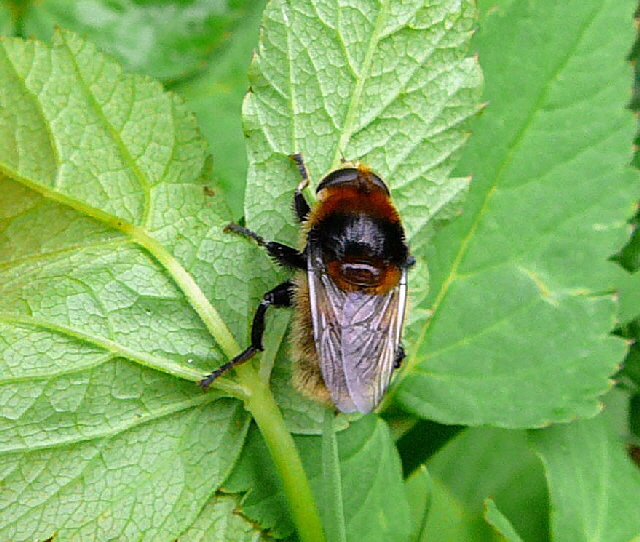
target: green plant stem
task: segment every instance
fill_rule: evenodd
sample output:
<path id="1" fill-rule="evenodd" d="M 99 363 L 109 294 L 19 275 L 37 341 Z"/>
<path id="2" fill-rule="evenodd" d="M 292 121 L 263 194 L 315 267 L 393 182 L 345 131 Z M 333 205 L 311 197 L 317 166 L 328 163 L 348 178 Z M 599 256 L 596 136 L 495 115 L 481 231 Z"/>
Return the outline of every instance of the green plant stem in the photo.
<path id="1" fill-rule="evenodd" d="M 286 426 L 268 385 L 259 379 L 255 370 L 249 364 L 238 368 L 242 381 L 251 379 L 259 384 L 251 388 L 251 393 L 246 403 L 248 409 L 252 414 L 264 438 L 282 482 L 285 495 L 289 503 L 292 518 L 297 529 L 299 537 L 302 542 L 324 542 L 325 539 L 319 515 L 307 477 L 299 457 L 295 443 Z"/>
<path id="2" fill-rule="evenodd" d="M 284 491 L 289 504 L 292 518 L 302 542 L 325 542 L 322 526 L 313 495 L 296 446 L 267 383 L 261 379 L 250 363 L 236 367 L 239 383 L 236 395 L 244 401 L 247 409 L 252 415 L 264 438 L 282 482 Z M 134 229 L 133 238 L 166 268 L 188 299 L 226 356 L 232 359 L 241 349 L 226 325 L 216 310 L 211 304 L 192 277 L 163 245 L 140 229 Z"/>
<path id="3" fill-rule="evenodd" d="M 334 425 L 335 413 L 332 409 L 328 408 L 325 412 L 322 437 L 322 472 L 323 476 L 325 505 L 324 524 L 330 542 L 347 542 L 344 518 L 344 509 L 342 491 L 342 484 L 337 442 Z"/>

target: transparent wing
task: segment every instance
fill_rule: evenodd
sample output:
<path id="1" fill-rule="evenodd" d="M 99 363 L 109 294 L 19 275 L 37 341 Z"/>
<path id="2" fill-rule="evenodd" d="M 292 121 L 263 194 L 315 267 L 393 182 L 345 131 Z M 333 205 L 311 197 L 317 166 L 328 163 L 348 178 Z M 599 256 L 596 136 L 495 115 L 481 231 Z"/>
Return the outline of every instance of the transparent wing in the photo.
<path id="1" fill-rule="evenodd" d="M 335 404 L 341 411 L 350 412 L 354 411 L 369 412 L 379 403 L 391 377 L 400 340 L 406 302 L 406 270 L 402 275 L 399 286 L 385 295 L 372 295 L 361 292 L 342 292 L 327 274 L 319 250 L 309 246 L 308 255 L 308 282 L 315 343 L 324 380 Z"/>

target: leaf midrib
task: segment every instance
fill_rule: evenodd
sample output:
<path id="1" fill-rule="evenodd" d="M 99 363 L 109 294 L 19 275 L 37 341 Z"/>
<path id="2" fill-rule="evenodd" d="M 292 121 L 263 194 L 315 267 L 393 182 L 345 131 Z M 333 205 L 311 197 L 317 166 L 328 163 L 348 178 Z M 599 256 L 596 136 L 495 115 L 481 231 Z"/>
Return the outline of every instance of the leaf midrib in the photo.
<path id="1" fill-rule="evenodd" d="M 174 402 L 144 414 L 136 414 L 128 420 L 120 417 L 120 423 L 110 425 L 108 430 L 91 432 L 91 434 L 85 434 L 53 440 L 43 443 L 30 443 L 24 446 L 6 447 L 0 448 L 0 453 L 27 453 L 32 451 L 62 447 L 81 442 L 87 442 L 114 437 L 132 428 L 167 416 L 188 409 L 213 402 L 222 397 L 218 392 L 195 394 L 190 398 L 179 402 Z M 58 433 L 53 429 L 52 434 Z"/>
<path id="2" fill-rule="evenodd" d="M 334 154 L 331 165 L 332 168 L 340 164 L 343 153 L 346 149 L 347 144 L 353 134 L 353 130 L 357 112 L 365 82 L 369 79 L 371 66 L 374 53 L 381 38 L 381 31 L 386 19 L 388 9 L 390 0 L 383 0 L 376 16 L 374 27 L 362 65 L 360 73 L 356 79 L 356 83 L 349 103 L 338 142 Z"/>
<path id="3" fill-rule="evenodd" d="M 72 255 L 86 250 L 97 249 L 103 249 L 108 247 L 112 247 L 116 248 L 132 244 L 132 240 L 128 238 L 122 239 L 112 239 L 85 244 L 74 244 L 68 245 L 63 248 L 55 250 L 51 250 L 15 259 L 8 260 L 0 263 L 0 272 L 15 267 L 27 264 L 59 259 L 61 257 L 67 255 Z"/>

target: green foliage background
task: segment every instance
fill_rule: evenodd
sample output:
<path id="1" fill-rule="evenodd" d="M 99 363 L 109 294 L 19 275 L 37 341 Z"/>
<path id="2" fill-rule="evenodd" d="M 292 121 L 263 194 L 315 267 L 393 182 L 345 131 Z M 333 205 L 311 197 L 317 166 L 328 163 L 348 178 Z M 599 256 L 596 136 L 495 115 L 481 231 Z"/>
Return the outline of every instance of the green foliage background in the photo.
<path id="1" fill-rule="evenodd" d="M 322 515 L 344 523 L 345 540 L 452 541 L 626 541 L 640 538 L 640 476 L 626 449 L 640 444 L 639 355 L 629 341 L 638 337 L 638 237 L 629 238 L 638 191 L 637 172 L 629 166 L 635 121 L 625 106 L 634 77 L 625 57 L 633 44 L 633 1 L 479 1 L 479 18 L 471 1 L 356 1 L 345 5 L 329 0 L 255 2 L 187 0 L 180 2 L 48 2 L 0 2 L 0 33 L 45 41 L 2 40 L 0 53 L 0 541 L 54 540 L 251 540 L 296 537 L 283 488 L 263 438 L 239 399 L 242 381 L 203 395 L 192 382 L 225 360 L 225 329 L 245 344 L 251 312 L 262 292 L 287 276 L 250 243 L 221 234 L 224 223 L 242 218 L 264 235 L 289 244 L 297 241 L 289 206 L 297 172 L 286 155 L 302 151 L 316 181 L 344 155 L 370 164 L 389 181 L 419 264 L 411 276 L 411 310 L 405 338 L 409 355 L 379 415 L 335 419 L 343 507 L 326 496 L 321 431 L 324 410 L 292 391 L 286 342 L 287 314 L 272 315 L 261 365 L 295 440 Z M 197 292 L 212 303 L 224 324 L 204 322 Z M 83 38 L 64 32 L 52 34 L 54 25 L 78 32 Z M 199 290 L 184 288 L 191 276 Z"/>

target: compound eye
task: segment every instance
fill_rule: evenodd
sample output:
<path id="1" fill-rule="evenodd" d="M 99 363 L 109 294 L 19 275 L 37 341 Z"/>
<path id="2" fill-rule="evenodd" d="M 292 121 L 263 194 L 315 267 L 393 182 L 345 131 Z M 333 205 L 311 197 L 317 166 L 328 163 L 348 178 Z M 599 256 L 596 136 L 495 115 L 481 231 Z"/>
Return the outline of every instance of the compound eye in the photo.
<path id="1" fill-rule="evenodd" d="M 346 183 L 352 183 L 356 181 L 358 176 L 358 171 L 356 168 L 346 167 L 334 171 L 329 174 L 321 181 L 316 190 L 317 194 L 323 189 L 330 187 L 342 185 Z"/>

